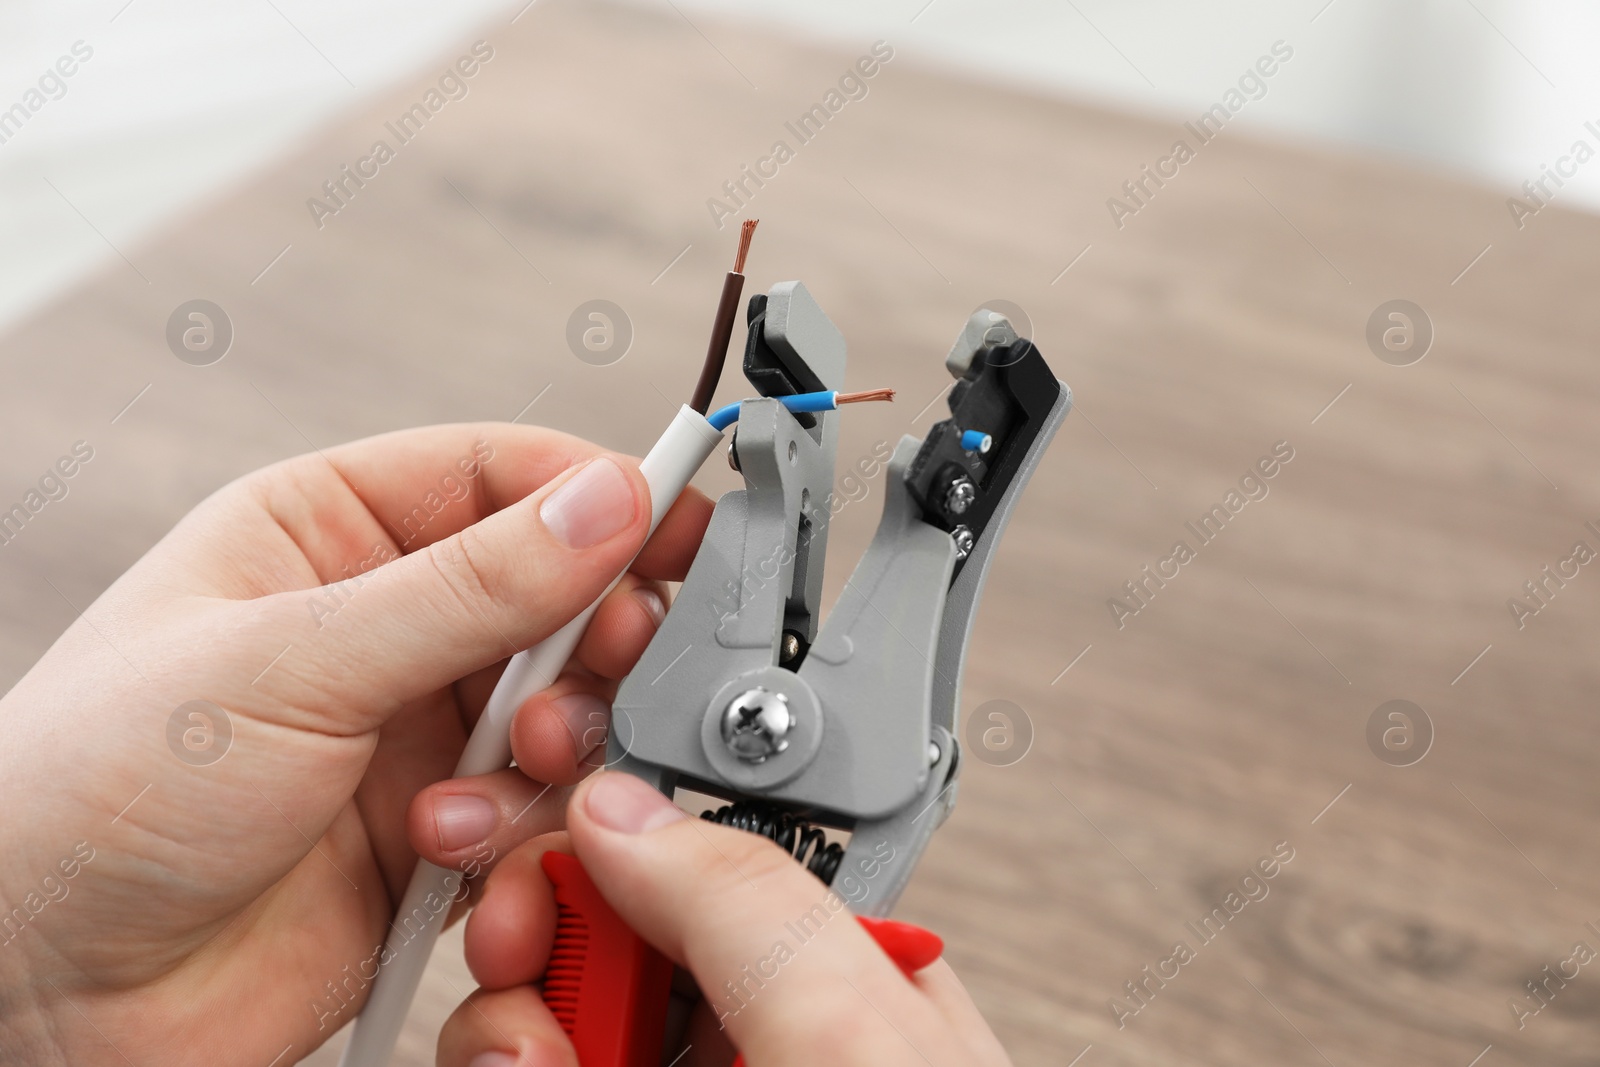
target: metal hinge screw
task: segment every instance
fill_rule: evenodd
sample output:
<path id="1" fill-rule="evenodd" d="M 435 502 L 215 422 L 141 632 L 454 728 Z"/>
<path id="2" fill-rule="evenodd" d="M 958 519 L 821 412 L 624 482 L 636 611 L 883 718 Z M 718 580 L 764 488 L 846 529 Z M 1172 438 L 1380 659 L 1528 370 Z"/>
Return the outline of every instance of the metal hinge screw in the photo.
<path id="1" fill-rule="evenodd" d="M 760 763 L 788 748 L 788 736 L 794 728 L 795 720 L 785 696 L 762 687 L 756 687 L 742 693 L 727 706 L 721 726 L 722 737 L 729 750 L 743 762 Z"/>

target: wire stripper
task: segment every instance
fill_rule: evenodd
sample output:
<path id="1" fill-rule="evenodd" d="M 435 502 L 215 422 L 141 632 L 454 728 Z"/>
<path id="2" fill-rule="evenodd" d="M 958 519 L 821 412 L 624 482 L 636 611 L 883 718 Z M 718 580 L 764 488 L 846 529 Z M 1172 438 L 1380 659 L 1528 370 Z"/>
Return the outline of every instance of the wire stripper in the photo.
<path id="1" fill-rule="evenodd" d="M 941 942 L 927 931 L 886 919 L 934 832 L 954 808 L 960 765 L 958 699 L 967 645 L 987 572 L 1016 502 L 1071 405 L 1071 391 L 1055 378 L 1036 347 L 995 311 L 980 310 L 969 319 L 948 355 L 950 417 L 898 443 L 884 473 L 884 511 L 877 532 L 825 622 L 820 607 L 838 438 L 838 411 L 789 410 L 782 398 L 842 389 L 846 365 L 846 342 L 802 284 L 791 280 L 751 299 L 743 370 L 759 396 L 740 403 L 729 457 L 746 486 L 719 499 L 705 539 L 670 612 L 615 699 L 606 766 L 634 774 L 672 797 L 680 788 L 724 801 L 701 817 L 768 836 L 827 885 L 847 886 L 853 911 L 908 974 L 938 958 Z M 677 1051 L 664 1048 L 672 965 L 622 923 L 571 856 L 548 852 L 544 865 L 556 888 L 559 928 L 542 995 L 577 1047 L 581 1067 L 659 1067 Z"/>

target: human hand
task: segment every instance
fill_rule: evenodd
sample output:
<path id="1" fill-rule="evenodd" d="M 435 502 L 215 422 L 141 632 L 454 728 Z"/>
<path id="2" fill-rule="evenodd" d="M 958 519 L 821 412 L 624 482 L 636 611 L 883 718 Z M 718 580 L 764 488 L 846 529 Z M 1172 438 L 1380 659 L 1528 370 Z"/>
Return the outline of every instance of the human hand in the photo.
<path id="1" fill-rule="evenodd" d="M 91 606 L 0 702 L 0 770 L 9 805 L 0 840 L 0 1061 L 37 1065 L 295 1063 L 354 1016 L 369 984 L 359 972 L 381 944 L 416 857 L 407 840 L 408 805 L 421 787 L 448 776 L 507 656 L 548 636 L 596 597 L 645 541 L 651 506 L 637 463 L 561 433 L 514 425 L 436 427 L 387 435 L 284 462 L 235 481 L 201 504 Z M 596 616 L 567 673 L 518 711 L 514 745 L 522 768 L 483 778 L 496 803 L 443 805 L 438 789 L 410 812 L 411 828 L 431 834 L 430 858 L 473 874 L 492 866 L 504 844 L 559 827 L 564 794 L 601 731 L 615 681 L 633 665 L 665 611 L 661 581 L 682 578 L 709 521 L 710 503 L 692 490 L 680 499 Z"/>
<path id="2" fill-rule="evenodd" d="M 556 913 L 553 892 L 540 867 L 540 855 L 551 848 L 575 851 L 595 885 L 631 927 L 682 967 L 711 995 L 689 1021 L 681 1067 L 726 1067 L 738 1048 L 749 1067 L 812 1067 L 816 1064 L 997 1067 L 1010 1061 L 949 966 L 941 959 L 908 978 L 844 910 L 823 906 L 830 919 L 805 943 L 796 943 L 792 925 L 825 901 L 831 891 L 773 843 L 754 834 L 694 819 L 642 781 L 621 772 L 601 772 L 577 787 L 570 801 L 566 832 L 527 843 L 502 859 L 466 928 L 467 961 L 482 988 L 448 1020 L 439 1040 L 438 1067 L 578 1067 L 574 1052 L 532 983 L 541 977 L 551 951 Z M 759 961 L 776 961 L 779 971 L 750 995 L 734 1000 L 725 991 Z"/>

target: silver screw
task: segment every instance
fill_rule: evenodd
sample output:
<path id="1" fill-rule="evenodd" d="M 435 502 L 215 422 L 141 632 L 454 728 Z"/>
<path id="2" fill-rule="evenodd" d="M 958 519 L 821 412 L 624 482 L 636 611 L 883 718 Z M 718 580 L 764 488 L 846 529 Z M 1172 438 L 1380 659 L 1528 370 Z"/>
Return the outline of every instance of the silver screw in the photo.
<path id="1" fill-rule="evenodd" d="M 785 632 L 782 636 L 780 644 L 780 658 L 782 662 L 788 662 L 796 658 L 800 651 L 800 644 L 798 636 L 790 632 Z"/>
<path id="2" fill-rule="evenodd" d="M 946 508 L 951 514 L 963 514 L 976 499 L 977 493 L 976 487 L 970 478 L 963 475 L 953 482 L 947 491 L 945 500 Z"/>
<path id="3" fill-rule="evenodd" d="M 965 525 L 959 525 L 951 533 L 956 546 L 958 559 L 966 559 L 975 545 L 975 537 L 971 530 Z"/>
<path id="4" fill-rule="evenodd" d="M 762 687 L 756 687 L 741 694 L 730 703 L 725 711 L 721 727 L 722 738 L 731 752 L 745 763 L 760 763 L 785 750 L 788 745 L 787 735 L 793 730 L 795 721 L 785 696 Z"/>

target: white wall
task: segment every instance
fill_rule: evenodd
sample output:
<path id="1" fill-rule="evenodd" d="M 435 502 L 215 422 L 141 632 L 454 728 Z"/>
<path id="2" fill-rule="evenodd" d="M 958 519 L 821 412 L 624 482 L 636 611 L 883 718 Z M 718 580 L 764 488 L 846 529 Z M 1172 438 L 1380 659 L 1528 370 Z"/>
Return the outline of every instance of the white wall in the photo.
<path id="1" fill-rule="evenodd" d="M 66 83 L 65 94 L 44 104 L 0 151 L 0 327 L 117 252 L 107 245 L 126 247 L 198 198 L 214 195 L 321 124 L 396 82 L 409 79 L 488 16 L 509 18 L 520 9 L 501 0 L 345 0 L 329 5 L 302 0 L 99 0 L 65 3 L 60 0 L 14 0 L 0 7 L 0 110 L 11 107 L 78 40 L 94 53 Z"/>

